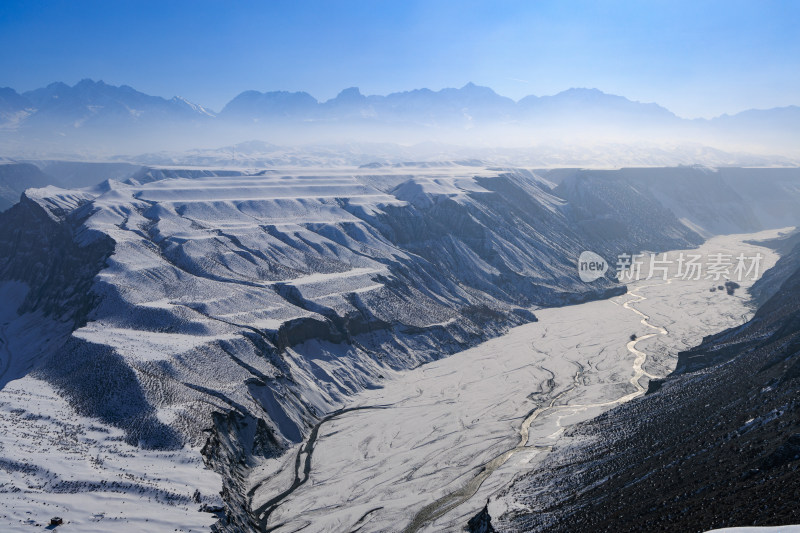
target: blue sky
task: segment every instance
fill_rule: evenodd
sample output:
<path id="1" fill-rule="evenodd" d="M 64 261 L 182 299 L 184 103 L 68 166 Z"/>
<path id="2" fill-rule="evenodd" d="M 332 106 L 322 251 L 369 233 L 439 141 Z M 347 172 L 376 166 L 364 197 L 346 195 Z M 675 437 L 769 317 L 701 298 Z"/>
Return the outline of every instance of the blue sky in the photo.
<path id="1" fill-rule="evenodd" d="M 88 77 L 166 97 L 179 95 L 217 110 L 242 90 L 304 90 L 324 101 L 345 87 L 358 86 L 368 95 L 420 88 L 460 87 L 469 81 L 494 88 L 498 93 L 517 99 L 528 94 L 553 94 L 571 87 L 593 87 L 641 101 L 655 101 L 688 118 L 800 103 L 800 2 L 790 1 L 523 1 L 301 1 L 151 1 L 141 0 L 72 1 L 1 0 L 0 11 L 0 85 L 25 91 L 57 80 L 72 84 Z"/>

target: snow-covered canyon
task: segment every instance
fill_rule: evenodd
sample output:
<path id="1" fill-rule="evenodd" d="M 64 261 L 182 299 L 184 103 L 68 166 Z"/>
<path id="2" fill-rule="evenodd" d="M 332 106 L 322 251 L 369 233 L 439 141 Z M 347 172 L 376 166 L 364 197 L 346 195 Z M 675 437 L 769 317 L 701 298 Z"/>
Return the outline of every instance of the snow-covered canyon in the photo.
<path id="1" fill-rule="evenodd" d="M 665 169 L 687 176 L 677 192 L 655 189 L 648 180 L 566 171 L 554 183 L 543 172 L 452 164 L 410 164 L 400 167 L 239 170 L 149 168 L 122 182 L 110 180 L 86 189 L 30 188 L 18 204 L 0 215 L 0 293 L 5 301 L 0 332 L 0 412 L 5 430 L 0 491 L 14 502 L 2 518 L 12 531 L 60 514 L 74 523 L 102 529 L 112 517 L 115 530 L 138 530 L 152 518 L 153 505 L 172 506 L 160 515 L 166 528 L 198 530 L 214 522 L 214 514 L 198 510 L 225 506 L 214 526 L 223 532 L 311 522 L 310 528 L 440 528 L 460 527 L 522 465 L 535 464 L 567 424 L 591 416 L 647 387 L 634 376 L 663 376 L 673 368 L 676 351 L 746 315 L 742 299 L 678 284 L 634 288 L 627 302 L 624 287 L 610 273 L 588 284 L 580 280 L 574 261 L 587 249 L 611 260 L 621 252 L 691 249 L 717 230 L 759 230 L 758 211 L 738 225 L 728 216 L 723 227 L 708 227 L 710 212 L 731 213 L 744 203 L 734 190 L 714 196 L 721 201 L 689 206 L 678 216 L 666 206 L 698 184 L 718 191 L 727 186 L 710 169 Z M 791 180 L 779 175 L 763 193 L 792 197 Z M 792 221 L 794 210 L 771 211 L 770 223 Z M 721 239 L 724 250 L 751 249 L 739 238 Z M 54 452 L 64 435 L 81 445 Z M 95 516 L 103 499 L 114 512 Z M 641 324 L 636 310 L 649 316 L 654 328 Z M 519 434 L 526 417 L 530 423 L 528 440 Z M 157 476 L 175 462 L 174 475 Z M 492 462 L 483 480 L 477 469 Z"/>

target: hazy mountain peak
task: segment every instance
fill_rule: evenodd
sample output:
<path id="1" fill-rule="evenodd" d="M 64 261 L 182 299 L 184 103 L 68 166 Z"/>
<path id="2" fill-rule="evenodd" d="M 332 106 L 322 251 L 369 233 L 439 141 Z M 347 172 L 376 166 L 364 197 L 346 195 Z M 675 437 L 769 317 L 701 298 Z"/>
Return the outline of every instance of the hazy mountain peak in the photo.
<path id="1" fill-rule="evenodd" d="M 581 87 L 572 87 L 565 90 L 558 94 L 585 94 L 600 95 L 604 95 L 609 94 L 597 88 Z"/>
<path id="2" fill-rule="evenodd" d="M 9 115 L 23 110 L 31 106 L 30 101 L 26 98 L 18 93 L 14 89 L 7 87 L 2 87 L 0 90 L 0 116 Z"/>
<path id="3" fill-rule="evenodd" d="M 334 99 L 330 100 L 331 102 L 333 101 L 343 103 L 347 103 L 362 102 L 366 100 L 366 96 L 363 95 L 358 87 L 350 87 L 341 91 Z"/>
<path id="4" fill-rule="evenodd" d="M 70 88 L 68 87 L 70 86 L 63 82 L 58 81 L 49 84 L 44 88 L 49 89 L 57 89 Z M 30 92 L 34 92 L 32 91 L 27 91 Z M 40 90 L 42 89 L 38 89 L 36 90 Z"/>
<path id="5" fill-rule="evenodd" d="M 587 88 L 575 87 L 560 92 L 552 96 L 546 96 L 542 98 L 567 98 L 574 99 L 599 100 L 607 98 L 612 99 L 622 99 L 626 100 L 628 99 L 621 96 L 606 93 L 596 88 Z"/>
<path id="6" fill-rule="evenodd" d="M 494 90 L 489 87 L 485 86 L 476 85 L 476 84 L 472 82 L 468 82 L 459 90 L 469 92 L 488 92 L 494 94 L 498 94 Z"/>
<path id="7" fill-rule="evenodd" d="M 72 87 L 75 89 L 79 89 L 91 87 L 113 87 L 100 80 L 96 81 L 90 78 L 84 78 L 77 83 Z"/>
<path id="8" fill-rule="evenodd" d="M 314 110 L 319 104 L 316 99 L 306 92 L 272 91 L 263 93 L 255 90 L 249 90 L 241 93 L 228 103 L 220 113 L 220 116 L 226 116 L 256 119 L 265 116 L 280 116 L 285 117 L 299 115 L 306 115 Z"/>

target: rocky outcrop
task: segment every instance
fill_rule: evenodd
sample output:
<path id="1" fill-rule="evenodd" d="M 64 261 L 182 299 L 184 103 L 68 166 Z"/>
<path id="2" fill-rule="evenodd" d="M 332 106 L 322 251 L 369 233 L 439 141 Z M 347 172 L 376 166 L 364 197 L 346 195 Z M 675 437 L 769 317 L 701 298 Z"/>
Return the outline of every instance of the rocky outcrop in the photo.
<path id="1" fill-rule="evenodd" d="M 467 528 L 470 533 L 495 533 L 496 531 L 492 526 L 491 521 L 491 517 L 488 511 L 488 505 L 483 508 L 483 510 L 468 521 Z"/>
<path id="2" fill-rule="evenodd" d="M 286 449 L 263 420 L 243 415 L 235 411 L 224 413 L 212 413 L 213 424 L 208 431 L 208 437 L 202 452 L 206 466 L 221 474 L 223 481 L 222 497 L 226 504 L 225 516 L 213 527 L 213 531 L 221 533 L 225 532 L 258 531 L 259 523 L 250 511 L 250 504 L 246 488 L 246 482 L 250 469 L 257 464 L 259 460 L 278 456 Z"/>
<path id="3" fill-rule="evenodd" d="M 0 214 L 0 280 L 11 280 L 26 283 L 30 289 L 24 302 L 18 310 L 19 314 L 41 310 L 46 315 L 70 321 L 75 328 L 85 323 L 89 312 L 97 303 L 90 290 L 96 275 L 104 266 L 113 249 L 113 241 L 106 236 L 84 245 L 75 241 L 76 234 L 90 211 L 77 209 L 88 201 L 82 196 L 64 197 L 62 204 L 57 201 L 49 202 L 23 194 L 20 202 L 8 211 Z"/>

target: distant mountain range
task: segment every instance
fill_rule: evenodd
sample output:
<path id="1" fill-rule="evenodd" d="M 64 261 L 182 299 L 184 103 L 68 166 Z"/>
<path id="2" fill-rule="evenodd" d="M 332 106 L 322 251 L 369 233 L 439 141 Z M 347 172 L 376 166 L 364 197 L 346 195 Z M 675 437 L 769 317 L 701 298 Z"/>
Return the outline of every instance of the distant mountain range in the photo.
<path id="1" fill-rule="evenodd" d="M 6 153 L 82 150 L 111 153 L 213 146 L 256 138 L 284 144 L 341 141 L 413 142 L 430 141 L 503 146 L 529 145 L 533 142 L 601 142 L 664 141 L 697 142 L 721 148 L 739 148 L 784 155 L 797 150 L 800 133 L 800 107 L 792 106 L 763 110 L 751 110 L 710 119 L 684 119 L 656 104 L 639 102 L 593 89 L 570 89 L 552 96 L 528 96 L 516 102 L 489 89 L 470 83 L 459 89 L 420 89 L 381 96 L 362 94 L 357 87 L 345 89 L 332 99 L 321 102 L 306 92 L 271 92 L 245 91 L 234 98 L 218 114 L 177 96 L 170 99 L 147 95 L 127 86 L 115 86 L 86 79 L 71 87 L 61 82 L 21 94 L 10 88 L 0 88 L 0 148 Z"/>

